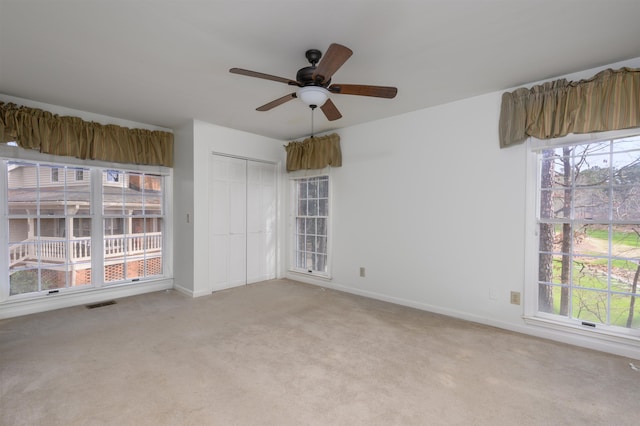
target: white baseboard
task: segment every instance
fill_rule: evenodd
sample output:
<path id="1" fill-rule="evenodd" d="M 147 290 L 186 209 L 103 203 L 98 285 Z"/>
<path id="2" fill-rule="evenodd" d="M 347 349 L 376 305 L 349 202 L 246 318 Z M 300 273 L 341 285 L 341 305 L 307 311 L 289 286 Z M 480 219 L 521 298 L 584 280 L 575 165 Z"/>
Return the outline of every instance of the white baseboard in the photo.
<path id="1" fill-rule="evenodd" d="M 193 290 L 174 283 L 174 290 L 175 290 L 182 294 L 192 298 L 200 297 L 212 294 L 213 293 L 209 290 L 204 290 L 196 292 L 193 291 Z"/>
<path id="2" fill-rule="evenodd" d="M 180 285 L 174 283 L 173 289 L 180 293 L 184 295 L 192 298 L 194 297 L 194 293 L 193 290 L 186 288 Z"/>
<path id="3" fill-rule="evenodd" d="M 619 337 L 614 339 L 575 333 L 566 330 L 538 325 L 533 325 L 523 319 L 521 324 L 515 324 L 491 319 L 460 311 L 378 293 L 359 289 L 339 284 L 329 281 L 319 280 L 296 275 L 286 277 L 293 280 L 336 290 L 369 298 L 448 316 L 510 331 L 590 349 L 638 360 L 640 360 L 640 343 L 635 339 Z"/>
<path id="4" fill-rule="evenodd" d="M 87 304 L 102 302 L 108 300 L 132 296 L 147 293 L 171 289 L 173 288 L 173 279 L 164 279 L 160 280 L 131 284 L 117 285 L 95 289 L 78 290 L 72 292 L 52 294 L 35 298 L 12 301 L 8 301 L 0 304 L 0 319 L 4 319 L 14 317 Z"/>

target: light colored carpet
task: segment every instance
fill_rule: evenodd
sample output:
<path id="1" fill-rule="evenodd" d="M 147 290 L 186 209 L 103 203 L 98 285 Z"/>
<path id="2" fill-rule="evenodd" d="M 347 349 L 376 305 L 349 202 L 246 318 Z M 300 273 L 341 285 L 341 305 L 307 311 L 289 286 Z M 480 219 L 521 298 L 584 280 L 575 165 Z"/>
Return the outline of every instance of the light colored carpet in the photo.
<path id="1" fill-rule="evenodd" d="M 171 290 L 118 300 L 117 304 L 94 309 L 78 307 L 0 321 L 0 420 L 3 425 L 565 425 L 637 425 L 640 402 L 640 374 L 630 368 L 628 359 L 520 335 L 417 310 L 285 280 L 276 280 L 220 292 L 193 300 Z"/>

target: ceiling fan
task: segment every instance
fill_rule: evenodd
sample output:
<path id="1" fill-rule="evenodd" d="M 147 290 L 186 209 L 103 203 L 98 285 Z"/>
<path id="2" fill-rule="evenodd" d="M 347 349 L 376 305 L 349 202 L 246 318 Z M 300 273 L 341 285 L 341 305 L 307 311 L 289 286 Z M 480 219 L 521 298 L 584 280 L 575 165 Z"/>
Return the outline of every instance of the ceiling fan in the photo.
<path id="1" fill-rule="evenodd" d="M 331 77 L 349 58 L 353 54 L 352 50 L 342 45 L 334 43 L 330 45 L 324 56 L 319 50 L 313 49 L 307 50 L 305 56 L 311 65 L 298 70 L 295 80 L 285 78 L 248 70 L 239 68 L 230 68 L 231 73 L 275 81 L 298 87 L 297 91 L 283 96 L 257 108 L 258 111 L 268 111 L 288 101 L 298 98 L 313 109 L 320 107 L 327 119 L 331 121 L 341 118 L 341 114 L 329 97 L 329 94 L 343 94 L 375 97 L 391 99 L 397 95 L 397 88 L 386 86 L 377 86 L 353 84 L 331 84 Z"/>

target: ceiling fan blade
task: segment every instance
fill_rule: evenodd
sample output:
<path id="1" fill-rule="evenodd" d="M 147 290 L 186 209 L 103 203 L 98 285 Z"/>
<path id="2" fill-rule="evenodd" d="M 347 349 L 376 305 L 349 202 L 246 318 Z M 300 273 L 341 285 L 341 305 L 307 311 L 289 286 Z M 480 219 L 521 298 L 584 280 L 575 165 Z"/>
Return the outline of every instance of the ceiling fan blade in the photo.
<path id="1" fill-rule="evenodd" d="M 270 102 L 255 109 L 258 111 L 267 111 L 272 109 L 284 103 L 293 99 L 297 98 L 297 96 L 295 92 L 289 94 L 277 99 Z"/>
<path id="2" fill-rule="evenodd" d="M 326 117 L 329 121 L 333 121 L 341 118 L 342 116 L 341 114 L 335 105 L 331 100 L 332 99 L 327 99 L 326 102 L 319 108 L 322 110 Z"/>
<path id="3" fill-rule="evenodd" d="M 330 45 L 328 49 L 320 61 L 312 75 L 313 80 L 316 81 L 320 80 L 321 83 L 327 82 L 340 67 L 350 58 L 353 53 L 352 50 L 342 45 L 334 43 Z"/>
<path id="4" fill-rule="evenodd" d="M 354 95 L 377 97 L 390 99 L 395 97 L 397 93 L 397 88 L 394 87 L 382 86 L 358 85 L 352 84 L 334 84 L 327 88 L 332 93 Z"/>
<path id="5" fill-rule="evenodd" d="M 281 82 L 290 85 L 300 86 L 300 84 L 296 81 L 281 77 L 271 75 L 254 71 L 238 68 L 231 68 L 229 71 L 232 73 L 246 76 L 260 78 L 273 81 Z"/>

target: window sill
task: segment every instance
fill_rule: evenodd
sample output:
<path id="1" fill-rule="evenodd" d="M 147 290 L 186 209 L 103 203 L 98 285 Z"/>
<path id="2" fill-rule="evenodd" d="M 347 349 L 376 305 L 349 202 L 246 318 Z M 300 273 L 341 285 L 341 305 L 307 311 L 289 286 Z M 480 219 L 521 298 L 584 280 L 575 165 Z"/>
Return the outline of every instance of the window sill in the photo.
<path id="1" fill-rule="evenodd" d="M 113 298 L 122 298 L 150 292 L 166 290 L 173 288 L 173 278 L 167 277 L 161 277 L 153 279 L 137 282 L 133 285 L 129 283 L 98 287 L 85 288 L 76 290 L 52 294 L 39 294 L 35 296 L 16 299 L 9 299 L 0 303 L 0 319 L 8 318 L 42 312 L 55 309 L 66 308 L 91 303 L 101 302 Z"/>
<path id="2" fill-rule="evenodd" d="M 640 359 L 640 333 L 636 330 L 631 330 L 627 333 L 614 332 L 603 327 L 599 328 L 595 328 L 574 323 L 564 322 L 542 317 L 523 316 L 525 324 L 551 332 L 551 336 L 546 333 L 540 337 L 548 337 L 554 340 L 563 341 L 567 343 L 574 344 L 596 350 L 613 353 L 637 359 Z"/>
<path id="3" fill-rule="evenodd" d="M 327 274 L 323 274 L 310 272 L 306 272 L 299 270 L 288 269 L 287 275 L 291 278 L 295 279 L 295 277 L 302 279 L 310 279 L 321 280 L 327 282 L 332 280 L 331 276 Z"/>

